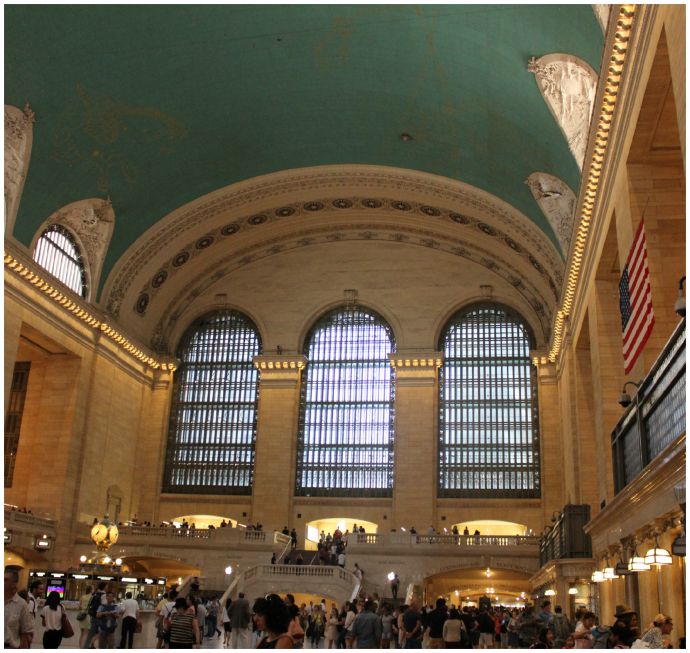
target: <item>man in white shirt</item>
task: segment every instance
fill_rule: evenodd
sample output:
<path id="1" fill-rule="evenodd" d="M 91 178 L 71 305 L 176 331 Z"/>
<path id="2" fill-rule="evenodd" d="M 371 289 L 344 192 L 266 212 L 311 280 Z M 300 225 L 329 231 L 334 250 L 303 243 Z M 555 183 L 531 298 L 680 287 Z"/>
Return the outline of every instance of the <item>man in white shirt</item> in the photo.
<path id="1" fill-rule="evenodd" d="M 132 592 L 127 592 L 126 597 L 121 603 L 119 609 L 122 617 L 121 636 L 119 648 L 133 648 L 133 640 L 137 622 L 139 618 L 139 607 L 137 602 L 133 597 Z"/>
<path id="2" fill-rule="evenodd" d="M 32 618 L 35 619 L 38 613 L 38 599 L 40 599 L 43 593 L 43 586 L 41 580 L 33 580 L 29 587 L 28 597 L 28 601 L 27 601 Z"/>
<path id="3" fill-rule="evenodd" d="M 28 605 L 17 593 L 17 588 L 19 576 L 17 571 L 5 569 L 4 574 L 4 598 L 5 602 L 4 621 L 4 648 L 30 648 L 33 637 L 34 621 L 30 613 Z"/>

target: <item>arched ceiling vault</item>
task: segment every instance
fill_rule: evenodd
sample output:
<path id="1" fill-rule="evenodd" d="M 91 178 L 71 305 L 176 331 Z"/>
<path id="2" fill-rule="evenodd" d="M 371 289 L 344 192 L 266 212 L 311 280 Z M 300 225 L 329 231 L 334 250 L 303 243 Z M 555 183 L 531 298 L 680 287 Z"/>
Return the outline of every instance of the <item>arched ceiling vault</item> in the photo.
<path id="1" fill-rule="evenodd" d="M 374 166 L 327 166 L 269 175 L 225 188 L 182 207 L 148 230 L 124 255 L 106 282 L 103 304 L 119 321 L 161 351 L 171 347 L 170 334 L 192 303 L 224 278 L 244 266 L 300 248 L 356 241 L 394 243 L 407 248 L 400 256 L 410 265 L 415 265 L 410 246 L 432 250 L 440 256 L 459 257 L 489 271 L 514 291 L 532 315 L 540 341 L 546 340 L 562 279 L 562 262 L 552 243 L 529 219 L 501 201 L 476 188 L 431 175 Z"/>
<path id="2" fill-rule="evenodd" d="M 31 159 L 13 235 L 28 247 L 39 226 L 60 208 L 86 198 L 111 198 L 115 217 L 113 234 L 103 266 L 100 297 L 110 303 L 119 289 L 113 277 L 140 237 L 198 198 L 275 172 L 352 163 L 417 171 L 477 188 L 525 218 L 551 244 L 557 259 L 563 259 L 555 234 L 524 181 L 536 170 L 560 179 L 578 194 L 580 169 L 527 64 L 530 58 L 565 52 L 599 71 L 604 38 L 591 5 L 373 5 L 53 6 L 9 5 L 5 9 L 5 102 L 21 108 L 27 101 L 35 113 Z M 373 188 L 359 196 L 406 200 L 403 193 L 389 194 Z M 493 224 L 517 242 L 522 242 L 512 225 Z M 562 273 L 553 261 L 539 261 L 549 271 Z M 313 192 L 304 202 L 332 196 Z M 451 201 L 438 208 L 460 211 Z M 340 196 L 355 196 L 352 188 Z"/>

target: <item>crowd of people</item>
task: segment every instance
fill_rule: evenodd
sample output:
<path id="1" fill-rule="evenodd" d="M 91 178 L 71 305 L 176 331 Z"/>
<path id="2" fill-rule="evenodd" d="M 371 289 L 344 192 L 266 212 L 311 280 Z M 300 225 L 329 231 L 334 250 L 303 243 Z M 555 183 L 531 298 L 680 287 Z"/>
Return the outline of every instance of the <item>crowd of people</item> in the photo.
<path id="1" fill-rule="evenodd" d="M 480 600 L 479 606 L 456 607 L 439 598 L 434 605 L 420 607 L 415 601 L 402 605 L 381 600 L 377 593 L 367 595 L 362 591 L 358 600 L 339 606 L 325 602 L 297 605 L 291 593 L 282 598 L 274 593 L 257 599 L 252 604 L 242 593 L 222 603 L 216 595 L 203 595 L 197 578 L 192 580 L 187 597 L 179 596 L 177 589 L 168 590 L 155 608 L 156 648 L 200 648 L 204 639 L 222 638 L 222 646 L 230 648 L 365 648 L 564 648 L 670 648 L 669 636 L 673 628 L 672 617 L 658 613 L 646 629 L 641 628 L 637 611 L 620 604 L 606 626 L 591 612 L 584 608 L 578 610 L 573 624 L 559 607 L 544 599 L 538 611 L 534 606 L 509 609 Z M 18 591 L 18 572 L 5 569 L 5 648 L 31 648 L 36 618 L 40 618 L 44 627 L 43 648 L 59 648 L 64 632 L 64 610 L 58 592 L 50 592 L 41 606 L 42 582 L 35 579 L 24 592 Z M 79 648 L 91 648 L 96 641 L 99 648 L 114 648 L 116 626 L 121 623 L 120 648 L 133 648 L 135 633 L 141 629 L 139 606 L 129 591 L 118 604 L 112 587 L 102 581 L 94 588 L 88 587 L 80 600 L 79 624 L 80 628 Z M 390 582 L 396 593 L 400 581 L 396 576 Z"/>

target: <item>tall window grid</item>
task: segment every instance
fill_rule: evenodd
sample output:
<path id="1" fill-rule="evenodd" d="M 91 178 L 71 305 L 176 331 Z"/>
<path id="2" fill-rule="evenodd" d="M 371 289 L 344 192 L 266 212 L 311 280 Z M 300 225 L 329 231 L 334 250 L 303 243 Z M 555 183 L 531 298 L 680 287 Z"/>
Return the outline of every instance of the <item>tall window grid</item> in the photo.
<path id="1" fill-rule="evenodd" d="M 504 497 L 527 498 L 540 496 L 539 440 L 536 369 L 530 362 L 531 335 L 523 318 L 506 307 L 482 304 L 470 307 L 461 311 L 452 318 L 442 335 L 440 347 L 444 354 L 444 362 L 440 370 L 439 497 Z"/>
<path id="2" fill-rule="evenodd" d="M 163 487 L 164 492 L 224 494 L 250 494 L 253 480 L 259 374 L 251 359 L 262 351 L 257 329 L 247 317 L 237 311 L 225 310 L 203 317 L 190 327 L 183 338 L 177 354 L 181 362 L 175 377 Z"/>
<path id="3" fill-rule="evenodd" d="M 80 251 L 72 234 L 58 223 L 48 227 L 39 238 L 36 244 L 33 257 L 35 261 L 68 287 L 76 293 L 85 298 L 87 294 L 87 283 L 85 266 Z"/>
<path id="4" fill-rule="evenodd" d="M 393 481 L 394 411 L 394 393 L 393 370 L 388 357 L 394 350 L 394 339 L 390 327 L 375 313 L 356 307 L 345 307 L 327 314 L 315 325 L 307 339 L 305 351 L 309 363 L 303 375 L 297 458 L 296 494 L 304 496 L 391 496 Z"/>
<path id="5" fill-rule="evenodd" d="M 12 487 L 13 477 L 17 454 L 23 414 L 27 391 L 31 362 L 17 362 L 14 367 L 12 382 L 10 390 L 9 403 L 6 415 L 5 426 L 5 468 L 4 486 L 7 488 Z"/>

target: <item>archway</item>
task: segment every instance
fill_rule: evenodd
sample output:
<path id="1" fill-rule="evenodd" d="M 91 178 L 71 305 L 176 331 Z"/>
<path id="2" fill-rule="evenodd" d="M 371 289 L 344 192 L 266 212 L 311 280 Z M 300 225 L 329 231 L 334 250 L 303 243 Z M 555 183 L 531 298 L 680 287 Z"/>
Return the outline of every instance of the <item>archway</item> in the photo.
<path id="1" fill-rule="evenodd" d="M 492 536 L 522 536 L 530 534 L 527 525 L 501 520 L 480 519 L 468 521 L 455 523 L 451 528 L 456 527 L 461 535 L 466 527 L 470 534 L 474 534 L 478 530 L 481 535 Z"/>
<path id="2" fill-rule="evenodd" d="M 317 550 L 317 546 L 322 532 L 326 535 L 333 534 L 337 528 L 344 534 L 353 532 L 355 527 L 359 528 L 363 527 L 366 533 L 378 533 L 378 524 L 366 520 L 348 517 L 334 517 L 322 518 L 310 521 L 305 526 L 305 531 L 304 535 L 305 541 L 305 550 Z"/>
<path id="3" fill-rule="evenodd" d="M 174 517 L 169 521 L 175 526 L 178 527 L 185 521 L 190 525 L 194 524 L 195 528 L 200 529 L 207 529 L 211 526 L 219 529 L 224 521 L 229 526 L 235 528 L 238 524 L 238 520 L 225 516 L 202 514 L 189 514 L 180 516 Z"/>
<path id="4" fill-rule="evenodd" d="M 480 598 L 488 597 L 492 604 L 505 606 L 524 605 L 525 601 L 529 599 L 529 573 L 508 569 L 498 569 L 471 567 L 444 571 L 424 578 L 424 595 L 426 604 L 433 604 L 437 598 L 444 598 L 449 605 L 460 606 L 478 604 Z"/>

